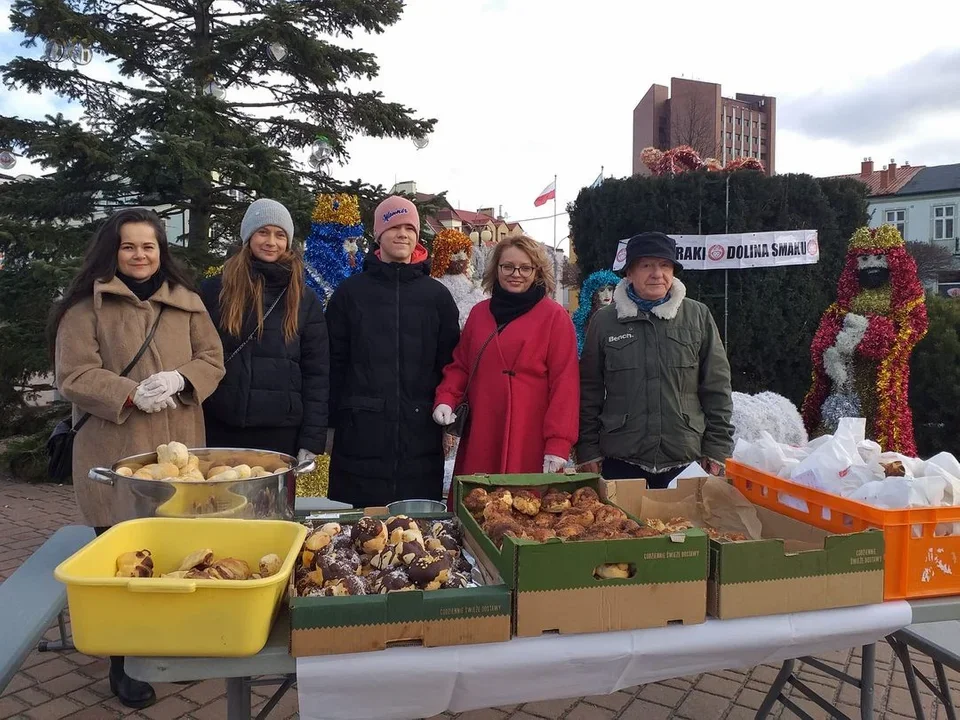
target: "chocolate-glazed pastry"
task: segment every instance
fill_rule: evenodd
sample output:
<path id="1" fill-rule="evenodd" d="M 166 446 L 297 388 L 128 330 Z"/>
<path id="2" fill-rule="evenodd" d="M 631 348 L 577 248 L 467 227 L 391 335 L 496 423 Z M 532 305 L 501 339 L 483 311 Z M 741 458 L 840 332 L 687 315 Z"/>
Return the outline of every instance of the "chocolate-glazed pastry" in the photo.
<path id="1" fill-rule="evenodd" d="M 408 531 L 412 531 L 418 536 L 422 537 L 422 533 L 415 520 L 403 515 L 389 517 L 386 522 L 386 526 L 389 538 L 388 543 L 395 545 L 401 543 L 405 539 L 404 534 Z M 411 539 L 410 534 L 407 539 Z"/>
<path id="2" fill-rule="evenodd" d="M 363 583 L 365 588 L 366 594 L 378 594 L 379 590 L 379 583 L 380 579 L 384 573 L 384 571 L 373 569 L 369 569 L 369 573 L 358 576 Z"/>
<path id="3" fill-rule="evenodd" d="M 305 540 L 304 545 L 305 548 L 316 553 L 328 546 L 332 542 L 332 537 L 328 534 L 320 530 L 316 530 L 308 535 Z"/>
<path id="4" fill-rule="evenodd" d="M 381 520 L 369 517 L 362 517 L 354 526 L 352 535 L 355 545 L 360 552 L 372 555 L 381 551 L 387 543 L 388 533 L 385 525 Z"/>
<path id="5" fill-rule="evenodd" d="M 329 556 L 347 565 L 356 573 L 359 571 L 363 563 L 360 555 L 351 547 L 345 550 L 330 552 Z"/>
<path id="6" fill-rule="evenodd" d="M 457 571 L 452 571 L 449 575 L 448 579 L 441 585 L 442 589 L 458 589 L 470 586 L 470 577 L 465 573 Z"/>
<path id="7" fill-rule="evenodd" d="M 564 491 L 554 489 L 550 489 L 541 500 L 541 510 L 552 513 L 560 513 L 571 508 L 570 494 Z"/>
<path id="8" fill-rule="evenodd" d="M 430 535 L 439 538 L 446 535 L 452 538 L 459 543 L 462 542 L 463 532 L 461 523 L 455 518 L 447 520 L 435 521 L 430 529 Z"/>
<path id="9" fill-rule="evenodd" d="M 333 597 L 348 594 L 345 588 L 341 585 L 331 585 L 328 587 L 319 587 L 315 586 L 310 587 L 303 593 L 302 597 Z"/>
<path id="10" fill-rule="evenodd" d="M 343 594 L 352 595 L 363 595 L 367 594 L 365 583 L 362 579 L 354 575 L 350 575 L 325 583 L 325 587 L 339 587 L 345 590 Z"/>
<path id="11" fill-rule="evenodd" d="M 396 546 L 386 545 L 381 551 L 370 558 L 369 564 L 372 568 L 380 570 L 385 570 L 400 563 L 400 558 Z"/>
<path id="12" fill-rule="evenodd" d="M 529 516 L 535 516 L 540 512 L 541 506 L 541 500 L 538 495 L 529 490 L 522 489 L 516 491 L 513 495 L 512 505 L 515 510 Z"/>
<path id="13" fill-rule="evenodd" d="M 297 582 L 295 587 L 296 587 L 298 595 L 303 595 L 310 587 L 321 587 L 324 583 L 324 575 L 322 571 L 318 569 L 304 574 Z"/>
<path id="14" fill-rule="evenodd" d="M 337 551 L 348 548 L 353 549 L 354 547 L 353 540 L 351 534 L 351 529 L 348 527 L 333 537 L 331 544 L 332 550 Z"/>
<path id="15" fill-rule="evenodd" d="M 426 590 L 437 590 L 449 577 L 451 565 L 449 560 L 442 556 L 426 555 L 415 560 L 408 568 L 408 574 L 411 580 L 420 588 Z"/>
<path id="16" fill-rule="evenodd" d="M 318 558 L 318 571 L 322 573 L 324 583 L 329 581 L 351 576 L 355 576 L 356 572 L 355 568 L 346 562 L 340 560 L 335 556 L 329 555 Z"/>
<path id="17" fill-rule="evenodd" d="M 425 543 L 426 550 L 433 554 L 442 553 L 446 553 L 457 557 L 461 552 L 461 548 L 455 539 L 448 535 L 443 535 L 439 537 L 428 538 Z"/>
<path id="18" fill-rule="evenodd" d="M 322 525 L 318 530 L 328 535 L 332 538 L 336 536 L 341 533 L 343 528 L 340 523 L 336 522 L 329 522 Z"/>
<path id="19" fill-rule="evenodd" d="M 422 557 L 428 554 L 423 545 L 415 541 L 403 541 L 397 548 L 399 559 L 404 565 L 410 566 L 417 558 Z"/>
<path id="20" fill-rule="evenodd" d="M 452 569 L 470 575 L 473 569 L 469 562 L 462 553 L 453 563 Z"/>
<path id="21" fill-rule="evenodd" d="M 463 503 L 467 510 L 475 516 L 480 515 L 489 501 L 489 497 L 486 489 L 479 487 L 474 487 L 464 498 Z"/>
<path id="22" fill-rule="evenodd" d="M 573 506 L 578 507 L 584 505 L 591 505 L 600 501 L 600 499 L 596 491 L 592 488 L 588 486 L 584 486 L 575 490 L 571 498 L 571 502 Z"/>
<path id="23" fill-rule="evenodd" d="M 391 592 L 415 590 L 416 586 L 412 582 L 404 570 L 399 568 L 395 568 L 381 575 L 377 584 L 377 593 L 384 594 Z"/>

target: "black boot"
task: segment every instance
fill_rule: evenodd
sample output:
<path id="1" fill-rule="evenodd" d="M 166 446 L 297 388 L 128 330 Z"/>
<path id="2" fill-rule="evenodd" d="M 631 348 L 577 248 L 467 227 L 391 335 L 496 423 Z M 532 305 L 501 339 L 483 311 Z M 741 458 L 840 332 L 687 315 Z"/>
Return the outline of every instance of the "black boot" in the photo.
<path id="1" fill-rule="evenodd" d="M 121 704 L 129 708 L 140 709 L 150 706 L 156 702 L 156 693 L 150 684 L 136 680 L 126 675 L 124 671 L 124 657 L 111 656 L 111 667 L 109 675 L 110 688 Z"/>

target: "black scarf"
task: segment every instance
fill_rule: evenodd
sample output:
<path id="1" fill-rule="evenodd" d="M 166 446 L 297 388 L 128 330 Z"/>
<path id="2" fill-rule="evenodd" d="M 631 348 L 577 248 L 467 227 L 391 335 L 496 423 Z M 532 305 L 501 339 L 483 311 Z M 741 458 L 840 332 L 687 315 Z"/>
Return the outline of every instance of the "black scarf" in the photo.
<path id="1" fill-rule="evenodd" d="M 545 286 L 535 283 L 528 290 L 518 293 L 510 292 L 502 288 L 497 282 L 494 286 L 490 306 L 490 310 L 498 326 L 502 326 L 520 317 L 535 307 L 537 303 L 545 297 L 546 291 Z"/>
<path id="2" fill-rule="evenodd" d="M 161 268 L 149 278 L 143 281 L 140 281 L 124 274 L 119 271 L 116 272 L 116 277 L 122 281 L 140 301 L 145 301 L 152 297 L 159 289 L 165 280 L 165 274 Z"/>
<path id="3" fill-rule="evenodd" d="M 292 269 L 289 265 L 279 262 L 265 262 L 254 258 L 251 263 L 254 274 L 262 277 L 266 288 L 279 292 L 288 286 L 290 282 L 292 274 Z"/>

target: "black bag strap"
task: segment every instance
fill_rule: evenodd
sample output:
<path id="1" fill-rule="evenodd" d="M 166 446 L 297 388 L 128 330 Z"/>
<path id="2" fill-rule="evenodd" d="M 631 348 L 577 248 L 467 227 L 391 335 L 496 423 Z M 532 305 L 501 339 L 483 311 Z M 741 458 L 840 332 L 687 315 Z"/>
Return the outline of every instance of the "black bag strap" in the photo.
<path id="1" fill-rule="evenodd" d="M 224 362 L 224 365 L 234 358 L 253 338 L 257 333 L 260 327 L 256 327 L 248 336 L 230 355 Z M 263 318 L 264 322 L 269 316 L 278 304 L 281 298 L 285 295 L 287 288 L 285 287 L 264 314 Z"/>
<path id="2" fill-rule="evenodd" d="M 119 374 L 120 377 L 125 377 L 135 366 L 145 353 L 155 334 L 159 324 L 162 315 L 166 306 L 161 306 L 154 322 L 144 342 L 134 357 L 123 369 Z M 91 413 L 84 413 L 70 431 L 76 433 L 87 421 L 91 417 Z"/>
<path id="3" fill-rule="evenodd" d="M 486 339 L 481 346 L 478 353 L 470 373 L 462 395 L 463 398 L 466 398 L 474 376 L 478 368 L 479 363 L 486 348 L 496 335 L 498 334 L 506 327 L 507 323 L 503 323 L 496 328 Z"/>

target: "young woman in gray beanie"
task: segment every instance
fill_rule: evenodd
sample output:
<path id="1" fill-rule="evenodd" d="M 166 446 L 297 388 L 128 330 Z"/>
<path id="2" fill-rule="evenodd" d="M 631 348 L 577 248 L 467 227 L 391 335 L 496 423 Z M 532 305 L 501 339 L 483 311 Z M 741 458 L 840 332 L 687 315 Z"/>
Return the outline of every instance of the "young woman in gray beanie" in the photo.
<path id="1" fill-rule="evenodd" d="M 205 280 L 200 292 L 223 342 L 226 376 L 215 393 L 204 404 L 208 447 L 243 447 L 271 450 L 297 456 L 301 462 L 325 451 L 329 381 L 329 354 L 327 332 L 321 304 L 313 291 L 305 285 L 302 252 L 294 243 L 294 225 L 289 211 L 276 200 L 258 199 L 249 206 L 240 225 L 242 248 L 225 262 L 222 275 Z"/>

